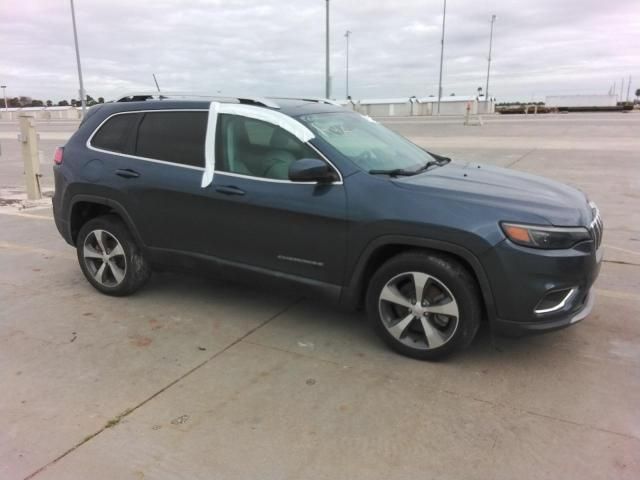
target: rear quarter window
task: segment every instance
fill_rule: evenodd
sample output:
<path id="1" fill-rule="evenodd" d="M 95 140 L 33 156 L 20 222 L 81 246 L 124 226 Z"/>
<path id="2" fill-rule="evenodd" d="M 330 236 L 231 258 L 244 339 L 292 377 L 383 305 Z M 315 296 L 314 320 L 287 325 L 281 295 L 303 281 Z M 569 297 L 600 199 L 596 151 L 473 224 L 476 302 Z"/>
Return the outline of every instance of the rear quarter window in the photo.
<path id="1" fill-rule="evenodd" d="M 121 153 L 130 153 L 132 149 L 131 145 L 135 134 L 135 129 L 141 114 L 128 113 L 115 115 L 107 120 L 92 137 L 90 144 L 94 147 L 99 149 Z"/>
<path id="2" fill-rule="evenodd" d="M 208 111 L 177 111 L 175 112 L 151 112 L 145 113 L 139 127 L 135 151 L 135 155 L 142 157 L 195 167 L 204 167 L 205 161 L 204 150 L 208 116 Z"/>

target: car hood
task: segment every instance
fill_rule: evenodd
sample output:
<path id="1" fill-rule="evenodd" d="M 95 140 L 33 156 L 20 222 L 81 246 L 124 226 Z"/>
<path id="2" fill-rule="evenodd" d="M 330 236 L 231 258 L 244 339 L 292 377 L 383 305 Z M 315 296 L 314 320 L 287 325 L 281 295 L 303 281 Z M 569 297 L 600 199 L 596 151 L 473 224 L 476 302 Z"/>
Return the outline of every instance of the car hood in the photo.
<path id="1" fill-rule="evenodd" d="M 500 211 L 503 220 L 528 222 L 543 219 L 551 225 L 564 226 L 586 226 L 590 223 L 592 214 L 585 193 L 561 183 L 537 176 L 509 169 L 473 163 L 452 162 L 444 166 L 433 168 L 426 172 L 413 176 L 393 178 L 393 182 L 400 188 L 419 191 L 431 196 L 445 197 L 453 201 L 493 207 Z"/>

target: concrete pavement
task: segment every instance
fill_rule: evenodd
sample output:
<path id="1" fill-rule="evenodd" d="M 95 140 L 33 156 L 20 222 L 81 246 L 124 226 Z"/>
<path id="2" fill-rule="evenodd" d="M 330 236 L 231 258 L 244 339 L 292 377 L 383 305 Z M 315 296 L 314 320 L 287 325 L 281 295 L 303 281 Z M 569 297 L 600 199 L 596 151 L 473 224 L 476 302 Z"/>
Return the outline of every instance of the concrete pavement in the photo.
<path id="1" fill-rule="evenodd" d="M 145 289 L 132 297 L 117 299 L 98 294 L 83 278 L 72 250 L 56 233 L 49 208 L 24 211 L 0 209 L 0 406 L 0 478 L 70 479 L 351 478 L 531 479 L 590 478 L 637 479 L 640 475 L 640 284 L 640 141 L 627 134 L 640 128 L 640 115 L 551 116 L 552 127 L 539 119 L 497 117 L 480 128 L 428 120 L 389 120 L 389 126 L 416 138 L 441 140 L 437 151 L 461 159 L 494 163 L 548 176 L 581 187 L 600 205 L 605 221 L 605 262 L 596 286 L 597 300 L 593 314 L 576 327 L 546 335 L 515 340 L 493 338 L 485 327 L 470 349 L 441 363 L 418 362 L 393 354 L 371 333 L 362 314 L 347 314 L 289 292 L 262 290 L 217 279 L 157 273 Z M 610 149 L 618 131 L 623 148 Z M 574 148 L 582 139 L 590 148 Z"/>

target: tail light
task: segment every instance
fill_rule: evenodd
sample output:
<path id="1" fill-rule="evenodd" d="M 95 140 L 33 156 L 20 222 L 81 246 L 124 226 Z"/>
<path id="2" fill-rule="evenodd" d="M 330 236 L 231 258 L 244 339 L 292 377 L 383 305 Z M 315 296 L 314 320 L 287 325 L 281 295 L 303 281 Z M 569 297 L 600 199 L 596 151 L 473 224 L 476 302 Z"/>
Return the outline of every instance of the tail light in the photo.
<path id="1" fill-rule="evenodd" d="M 54 154 L 54 158 L 53 159 L 55 164 L 58 165 L 62 164 L 63 161 L 64 147 L 57 147 Z"/>

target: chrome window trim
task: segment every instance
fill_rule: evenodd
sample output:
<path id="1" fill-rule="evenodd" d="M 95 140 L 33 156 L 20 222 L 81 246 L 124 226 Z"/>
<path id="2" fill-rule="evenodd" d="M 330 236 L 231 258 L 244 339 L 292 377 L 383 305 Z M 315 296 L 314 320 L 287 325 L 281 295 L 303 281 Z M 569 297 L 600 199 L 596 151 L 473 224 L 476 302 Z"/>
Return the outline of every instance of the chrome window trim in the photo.
<path id="1" fill-rule="evenodd" d="M 148 161 L 154 163 L 180 167 L 198 171 L 204 171 L 204 167 L 199 167 L 152 158 L 148 157 L 144 157 L 107 150 L 95 147 L 90 144 L 95 135 L 105 123 L 115 116 L 122 115 L 143 113 L 166 112 L 208 112 L 208 109 L 156 109 L 154 110 L 136 110 L 117 112 L 110 115 L 101 122 L 94 130 L 85 143 L 86 147 L 91 150 L 138 160 Z"/>
<path id="2" fill-rule="evenodd" d="M 204 172 L 205 167 L 199 167 L 134 155 L 97 148 L 91 145 L 91 141 L 95 135 L 105 123 L 115 116 L 120 115 L 161 112 L 187 112 L 191 111 L 200 112 L 208 112 L 208 109 L 156 109 L 152 110 L 136 110 L 117 112 L 110 115 L 101 122 L 93 131 L 85 143 L 86 147 L 91 150 L 132 159 L 173 166 Z M 242 178 L 273 183 L 290 184 L 318 184 L 318 182 L 295 182 L 288 180 L 272 179 L 221 171 L 216 169 L 214 164 L 214 179 L 216 174 Z M 311 148 L 338 173 L 339 180 L 334 182 L 327 183 L 327 185 L 343 185 L 343 177 L 340 171 L 322 152 L 309 142 L 304 143 Z"/>
<path id="3" fill-rule="evenodd" d="M 577 288 L 575 287 L 570 289 L 570 290 L 560 302 L 554 306 L 546 309 L 538 309 L 534 310 L 534 314 L 544 314 L 554 312 L 562 309 L 573 296 L 577 292 Z"/>

